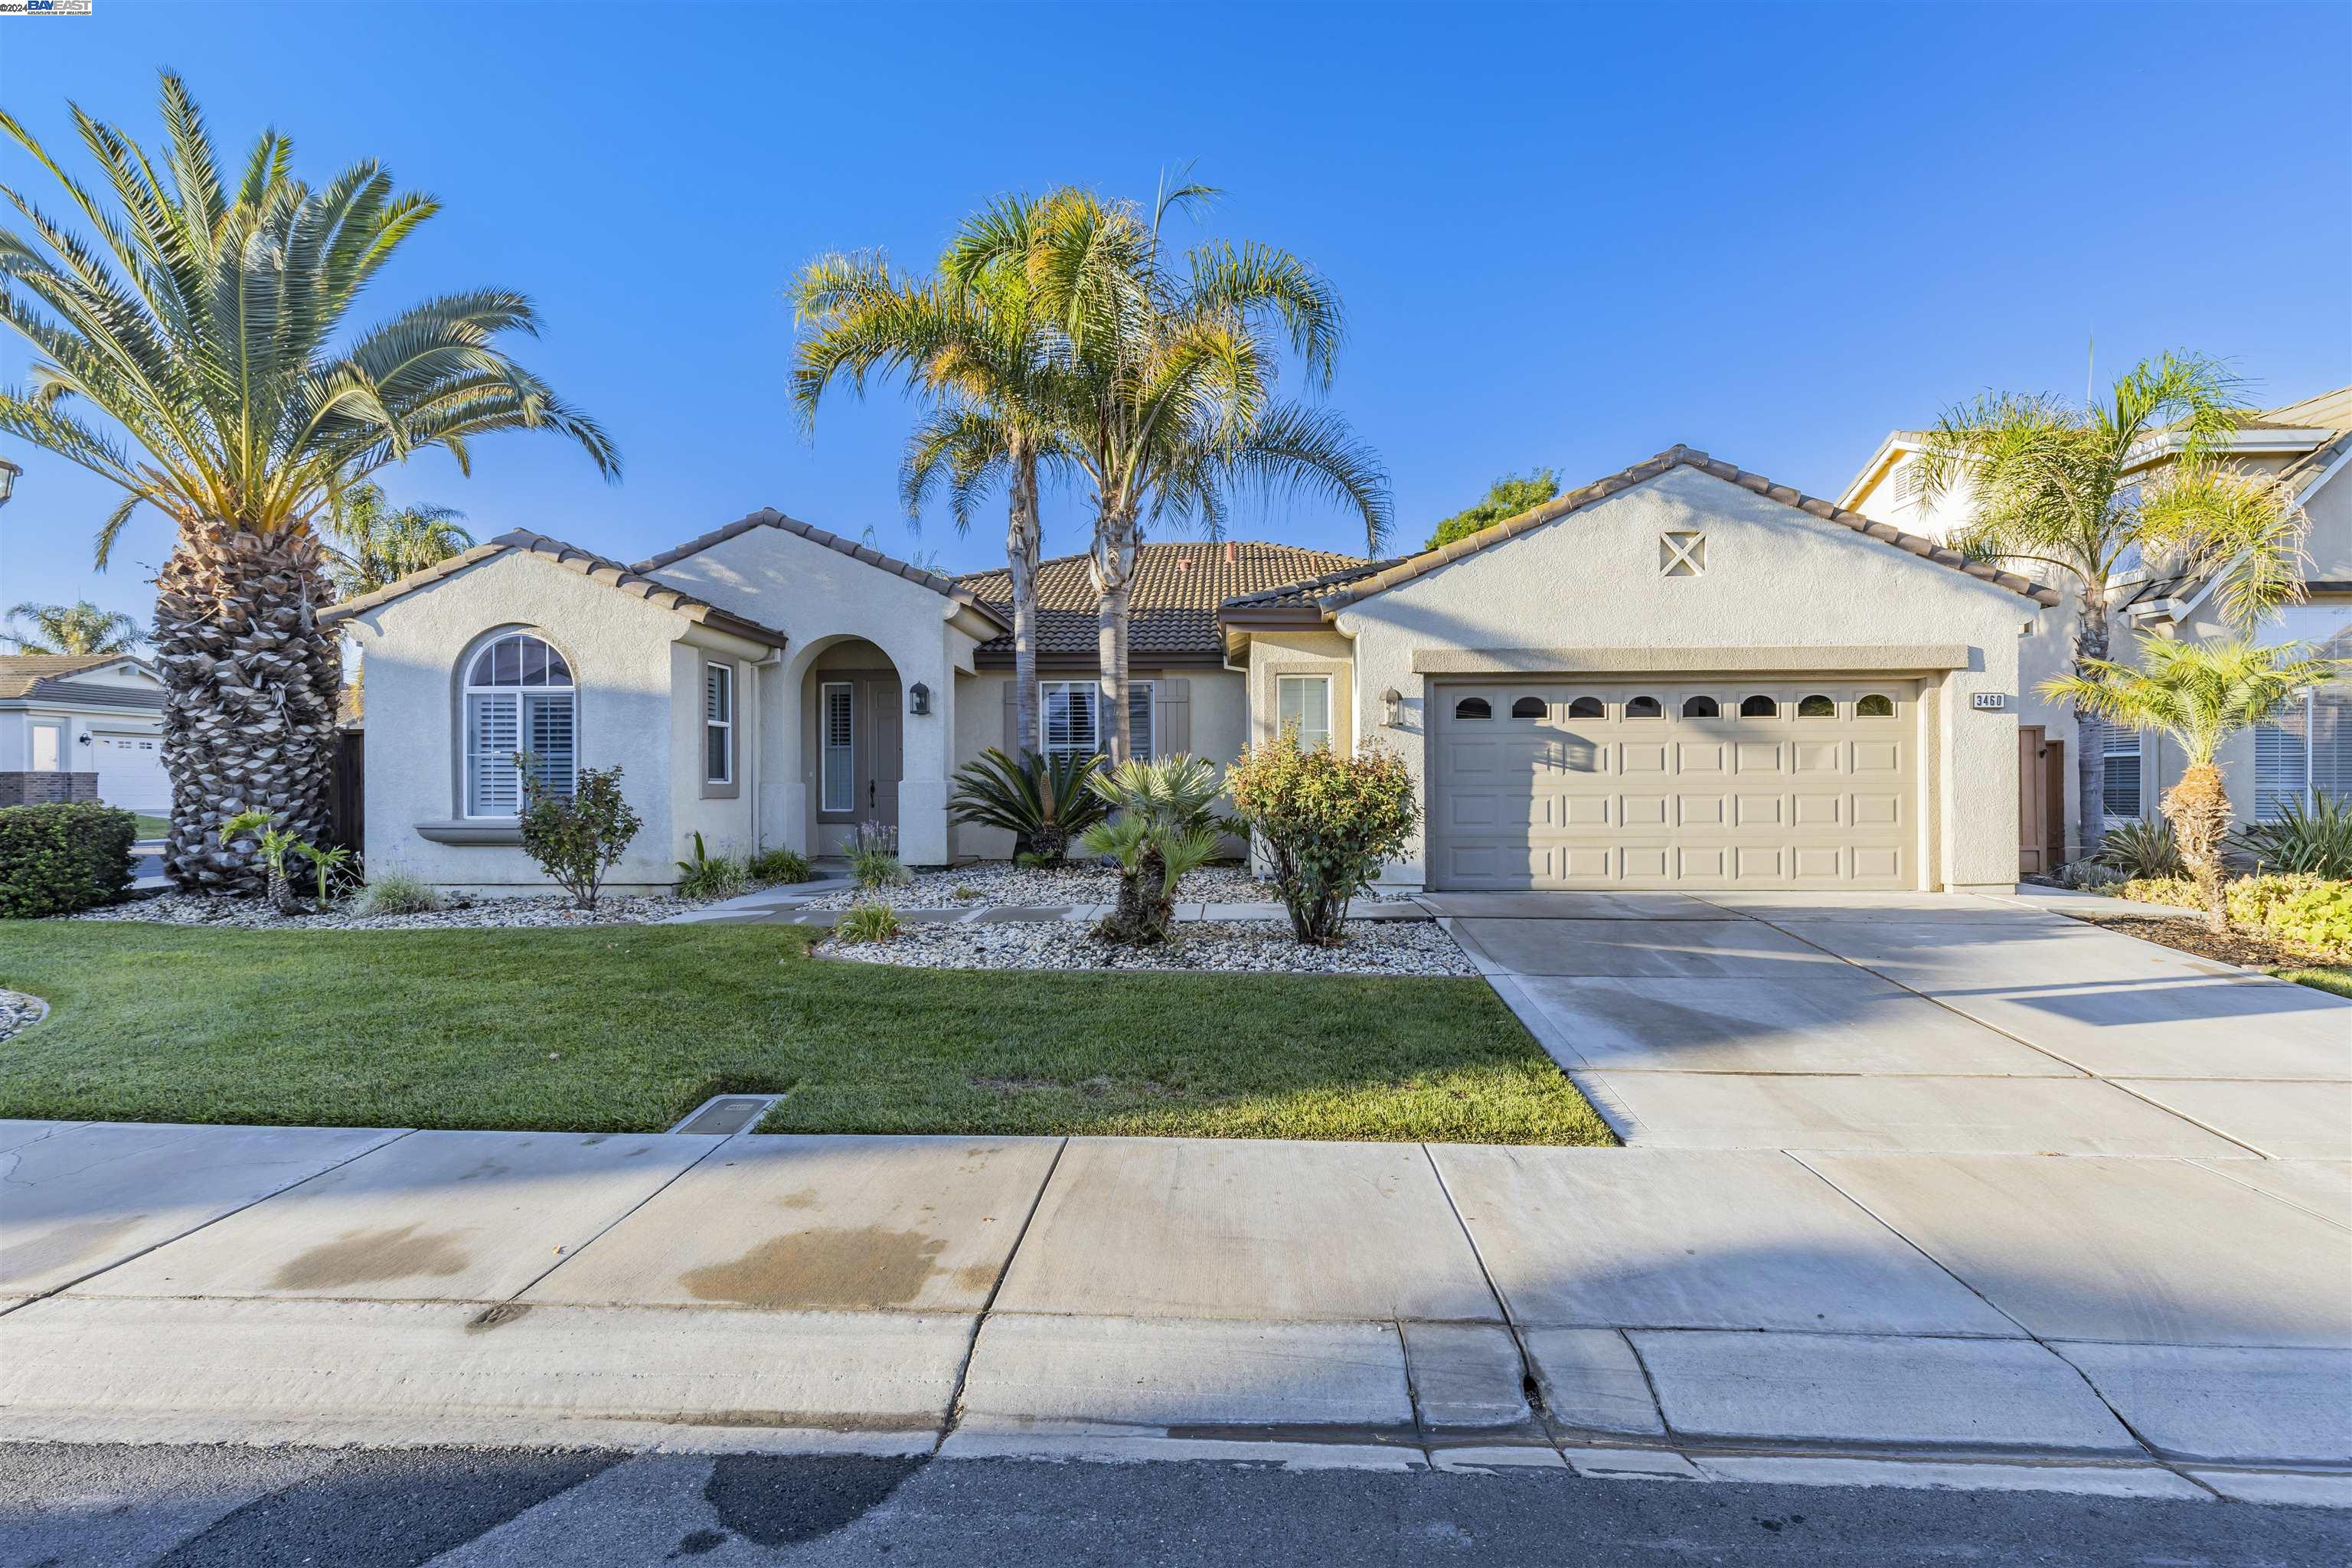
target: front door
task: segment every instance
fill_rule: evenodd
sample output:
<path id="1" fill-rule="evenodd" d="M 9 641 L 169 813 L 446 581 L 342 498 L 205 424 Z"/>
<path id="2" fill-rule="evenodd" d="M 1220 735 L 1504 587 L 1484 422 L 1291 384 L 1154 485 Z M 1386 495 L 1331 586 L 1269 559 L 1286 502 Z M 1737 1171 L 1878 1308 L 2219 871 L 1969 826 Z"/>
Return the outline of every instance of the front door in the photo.
<path id="1" fill-rule="evenodd" d="M 2043 808 L 2046 796 L 2043 780 L 2043 726 L 2020 726 L 2018 781 L 2020 845 L 2019 868 L 2021 875 L 2042 875 L 2053 868 L 2045 863 L 2047 835 Z"/>
<path id="2" fill-rule="evenodd" d="M 857 698 L 863 732 L 858 748 L 859 820 L 898 826 L 899 782 L 902 766 L 902 717 L 899 684 L 895 678 L 868 677 L 858 681 Z"/>

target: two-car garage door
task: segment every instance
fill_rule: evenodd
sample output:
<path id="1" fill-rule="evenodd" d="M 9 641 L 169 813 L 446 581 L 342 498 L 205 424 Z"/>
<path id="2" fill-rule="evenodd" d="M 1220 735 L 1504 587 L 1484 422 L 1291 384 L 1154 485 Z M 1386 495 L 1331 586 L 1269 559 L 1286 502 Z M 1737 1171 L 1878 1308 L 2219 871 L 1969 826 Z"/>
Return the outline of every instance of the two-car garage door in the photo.
<path id="1" fill-rule="evenodd" d="M 1433 684 L 1429 847 L 1433 887 L 1457 889 L 1683 888 L 1909 889 L 1917 885 L 1919 802 L 1916 684 L 1890 679 L 1835 682 L 1690 682 Z"/>

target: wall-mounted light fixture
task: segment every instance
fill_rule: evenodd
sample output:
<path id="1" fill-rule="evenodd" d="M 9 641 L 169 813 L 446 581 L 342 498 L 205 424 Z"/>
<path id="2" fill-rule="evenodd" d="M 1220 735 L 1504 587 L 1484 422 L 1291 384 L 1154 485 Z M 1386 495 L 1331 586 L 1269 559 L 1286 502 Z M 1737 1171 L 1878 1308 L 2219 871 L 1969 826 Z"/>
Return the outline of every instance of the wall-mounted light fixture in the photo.
<path id="1" fill-rule="evenodd" d="M 917 716 L 924 716 L 929 713 L 930 692 L 927 685 L 917 681 L 908 689 L 909 712 Z"/>
<path id="2" fill-rule="evenodd" d="M 1402 695 L 1397 689 L 1391 687 L 1382 693 L 1383 713 L 1382 722 L 1385 727 L 1395 728 L 1401 726 L 1402 718 Z"/>

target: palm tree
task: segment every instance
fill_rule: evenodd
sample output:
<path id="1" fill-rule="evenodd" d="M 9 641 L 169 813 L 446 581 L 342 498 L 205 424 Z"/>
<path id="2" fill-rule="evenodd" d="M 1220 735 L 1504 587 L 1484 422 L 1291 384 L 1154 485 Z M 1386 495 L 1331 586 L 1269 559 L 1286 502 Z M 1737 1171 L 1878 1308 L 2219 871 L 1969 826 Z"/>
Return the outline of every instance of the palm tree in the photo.
<path id="1" fill-rule="evenodd" d="M 2200 644 L 2145 634 L 2140 639 L 2142 665 L 2138 669 L 2095 658 L 2078 674 L 2053 678 L 2040 689 L 2048 698 L 2073 701 L 2077 710 L 2136 731 L 2159 731 L 2173 737 L 2187 756 L 2182 775 L 2162 798 L 2161 810 L 2172 825 L 2183 860 L 2200 889 L 2212 931 L 2225 931 L 2227 922 L 2221 847 L 2231 822 L 2231 805 L 2215 756 L 2230 735 L 2268 721 L 2305 689 L 2335 678 L 2351 660 L 2309 657 L 2305 645 L 2261 647 L 2250 638 Z"/>
<path id="2" fill-rule="evenodd" d="M 1317 387 L 1328 387 L 1343 326 L 1339 301 L 1324 278 L 1289 252 L 1255 244 L 1204 243 L 1170 267 L 1161 257 L 1161 229 L 1170 213 L 1188 209 L 1215 194 L 1202 184 L 1164 185 L 1147 221 L 1139 209 L 1074 187 L 1003 202 L 968 229 L 943 264 L 949 279 L 961 285 L 1013 274 L 1023 279 L 1030 310 L 1053 323 L 1066 355 L 1058 416 L 1064 457 L 1091 484 L 1096 512 L 1088 563 L 1098 602 L 1098 648 L 1110 761 L 1117 766 L 1132 749 L 1128 703 L 1129 616 L 1135 559 L 1147 516 L 1221 531 L 1232 491 L 1248 486 L 1271 495 L 1305 489 L 1338 500 L 1362 516 L 1369 547 L 1377 553 L 1390 524 L 1386 473 L 1335 413 L 1272 399 L 1284 339 Z"/>
<path id="3" fill-rule="evenodd" d="M 364 481 L 343 489 L 333 500 L 324 524 L 331 572 L 339 593 L 346 598 L 368 594 L 473 547 L 473 536 L 458 524 L 464 514 L 448 507 L 428 504 L 394 507 L 375 482 Z"/>
<path id="4" fill-rule="evenodd" d="M 805 422 L 812 425 L 824 391 L 836 380 L 847 380 L 859 395 L 875 372 L 896 373 L 932 402 L 909 442 L 901 475 L 901 495 L 911 521 L 944 485 L 957 531 L 967 531 L 979 499 L 1001 481 L 1008 494 L 1006 549 L 1013 624 L 1016 721 L 1024 739 L 1039 734 L 1035 581 L 1042 547 L 1038 470 L 1058 457 L 1059 355 L 1045 327 L 1031 311 L 1025 282 L 1017 273 L 1003 268 L 950 285 L 895 275 L 883 258 L 835 253 L 807 264 L 794 283 L 797 313 L 806 331 L 793 374 L 794 399 Z M 990 218 L 968 219 L 955 247 Z"/>
<path id="5" fill-rule="evenodd" d="M 32 635 L 0 631 L 0 641 L 26 655 L 98 655 L 132 653 L 142 636 L 137 622 L 127 614 L 107 612 L 87 599 L 69 605 L 26 602 L 8 610 L 6 619 L 12 623 L 23 618 L 32 623 Z"/>
<path id="6" fill-rule="evenodd" d="M 362 330 L 349 321 L 358 295 L 439 206 L 363 161 L 316 189 L 291 177 L 291 141 L 264 132 L 231 183 L 223 180 L 212 139 L 183 81 L 166 72 L 160 88 L 168 142 L 152 157 L 121 131 L 74 109 L 75 124 L 113 203 L 73 178 L 22 123 L 0 112 L 0 126 L 54 178 L 95 239 L 75 235 L 17 190 L 0 188 L 27 229 L 0 228 L 0 316 L 36 349 L 28 389 L 0 391 L 0 427 L 118 483 L 125 497 L 98 534 L 99 566 L 139 504 L 154 505 L 175 525 L 175 547 L 160 573 L 153 643 L 166 693 L 163 753 L 175 796 L 164 866 L 183 887 L 252 892 L 263 885 L 251 848 L 221 846 L 220 826 L 246 809 L 268 809 L 298 837 L 322 837 L 340 679 L 336 644 L 314 618 L 333 597 L 320 529 L 338 490 L 392 462 L 437 446 L 467 468 L 475 437 L 505 429 L 545 429 L 575 440 L 609 478 L 619 461 L 604 433 L 503 352 L 499 340 L 539 327 L 530 301 L 510 290 L 478 289 L 430 299 Z M 88 422 L 73 410 L 78 398 L 110 417 L 119 431 Z"/>
<path id="7" fill-rule="evenodd" d="M 2222 605 L 2233 620 L 2247 627 L 2301 592 L 2302 540 L 2307 525 L 2290 489 L 2218 457 L 2247 410 L 2238 380 L 2218 360 L 2169 353 L 2140 363 L 2114 384 L 2105 401 L 2075 406 L 2055 397 L 1994 394 L 1947 411 L 1928 434 L 1922 459 L 1927 493 L 1940 497 L 1965 483 L 1973 494 L 1974 516 L 1951 543 L 1972 555 L 2042 565 L 2073 577 L 2078 593 L 2072 649 L 2075 675 L 2085 679 L 2110 650 L 2110 584 L 2135 556 L 2186 574 L 2221 571 Z M 2095 847 L 2104 833 L 2097 746 L 2076 747 L 2082 844 Z M 2162 437 L 2179 441 L 2170 463 L 2153 477 L 2136 480 L 2130 473 Z"/>

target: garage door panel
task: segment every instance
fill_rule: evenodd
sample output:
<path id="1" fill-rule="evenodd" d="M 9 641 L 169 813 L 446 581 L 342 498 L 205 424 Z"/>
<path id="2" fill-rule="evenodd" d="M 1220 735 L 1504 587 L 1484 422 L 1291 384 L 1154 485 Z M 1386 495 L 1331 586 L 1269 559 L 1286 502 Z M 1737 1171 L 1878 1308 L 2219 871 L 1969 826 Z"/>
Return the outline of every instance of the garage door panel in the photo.
<path id="1" fill-rule="evenodd" d="M 1767 887 L 1908 888 L 1916 885 L 1916 692 L 1907 682 L 1811 680 L 1784 688 L 1686 686 L 1637 679 L 1612 683 L 1440 685 L 1435 692 L 1431 862 L 1434 885 L 1459 888 Z M 1892 699 L 1895 715 L 1861 714 L 1861 699 L 1877 693 Z M 1456 718 L 1463 700 L 1490 717 Z M 1599 701 L 1602 717 L 1570 711 Z"/>

